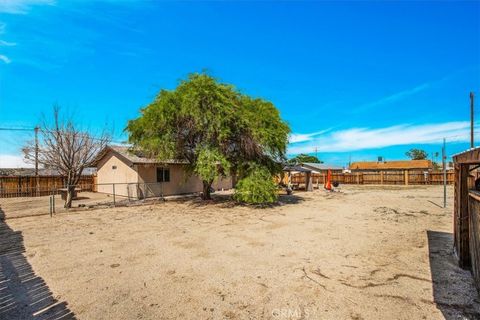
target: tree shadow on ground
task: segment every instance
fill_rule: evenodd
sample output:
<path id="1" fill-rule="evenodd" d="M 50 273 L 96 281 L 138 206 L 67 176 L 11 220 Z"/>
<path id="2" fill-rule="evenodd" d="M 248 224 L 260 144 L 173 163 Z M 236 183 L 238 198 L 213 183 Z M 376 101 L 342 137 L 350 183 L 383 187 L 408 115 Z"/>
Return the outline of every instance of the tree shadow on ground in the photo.
<path id="1" fill-rule="evenodd" d="M 474 282 L 470 272 L 462 269 L 458 265 L 453 254 L 453 237 L 451 233 L 433 231 L 429 230 L 427 232 L 429 251 L 430 270 L 431 270 L 434 301 L 438 309 L 442 312 L 446 320 L 460 319 L 480 319 L 480 304 Z"/>
<path id="2" fill-rule="evenodd" d="M 25 249 L 23 242 L 23 237 L 21 232 L 12 230 L 7 224 L 5 220 L 5 214 L 0 206 L 0 319 L 30 319 L 41 320 L 76 319 L 72 311 L 69 310 L 66 302 L 60 302 L 53 297 L 52 293 L 43 279 L 35 274 L 31 266 L 24 255 Z"/>
<path id="3" fill-rule="evenodd" d="M 181 201 L 187 203 L 192 206 L 197 207 L 202 207 L 210 205 L 218 205 L 223 208 L 246 207 L 251 207 L 252 209 L 256 209 L 273 208 L 288 205 L 292 205 L 300 203 L 306 199 L 297 195 L 279 195 L 278 199 L 275 203 L 262 205 L 251 205 L 238 202 L 232 199 L 232 194 L 217 194 L 213 193 L 212 196 L 212 200 L 203 200 L 199 197 L 190 198 L 176 201 Z"/>

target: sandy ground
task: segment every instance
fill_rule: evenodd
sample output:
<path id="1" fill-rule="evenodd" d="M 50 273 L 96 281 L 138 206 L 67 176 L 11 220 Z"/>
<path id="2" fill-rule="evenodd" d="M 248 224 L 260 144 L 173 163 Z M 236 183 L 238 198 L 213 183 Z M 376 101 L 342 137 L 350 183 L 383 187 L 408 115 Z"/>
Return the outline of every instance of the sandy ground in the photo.
<path id="1" fill-rule="evenodd" d="M 452 220 L 451 195 L 453 190 L 449 188 L 449 206 L 445 209 L 439 207 L 443 198 L 441 186 L 401 187 L 345 186 L 338 194 L 318 191 L 281 198 L 283 204 L 265 209 L 237 206 L 222 200 L 205 205 L 199 201 L 171 202 L 150 206 L 115 208 L 60 214 L 51 218 L 47 216 L 7 219 L 0 229 L 0 318 L 7 319 L 36 315 L 36 319 L 64 319 L 74 317 L 81 319 L 474 319 L 480 317 L 479 301 L 469 272 L 457 268 L 452 253 Z"/>

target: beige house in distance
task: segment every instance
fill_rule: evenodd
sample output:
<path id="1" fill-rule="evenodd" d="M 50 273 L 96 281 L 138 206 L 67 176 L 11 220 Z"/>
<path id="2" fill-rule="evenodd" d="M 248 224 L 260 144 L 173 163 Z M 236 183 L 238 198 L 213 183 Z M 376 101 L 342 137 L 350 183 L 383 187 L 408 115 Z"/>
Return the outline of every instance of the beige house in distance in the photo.
<path id="1" fill-rule="evenodd" d="M 97 192 L 109 194 L 113 194 L 113 188 L 115 188 L 115 195 L 138 199 L 142 199 L 146 197 L 157 197 L 198 193 L 202 191 L 202 181 L 197 175 L 189 175 L 186 169 L 186 164 L 175 160 L 160 161 L 146 157 L 137 152 L 135 154 L 129 147 L 121 146 L 107 146 L 99 155 L 96 162 L 97 172 Z M 212 186 L 215 190 L 232 189 L 232 181 L 231 177 L 227 177 L 214 182 Z"/>
<path id="2" fill-rule="evenodd" d="M 427 172 L 433 170 L 433 165 L 432 161 L 428 160 L 402 160 L 398 161 L 385 161 L 357 162 L 353 162 L 350 166 L 350 170 L 353 172 L 378 172 L 382 171 L 389 172 L 396 172 L 408 170 L 411 172 Z"/>

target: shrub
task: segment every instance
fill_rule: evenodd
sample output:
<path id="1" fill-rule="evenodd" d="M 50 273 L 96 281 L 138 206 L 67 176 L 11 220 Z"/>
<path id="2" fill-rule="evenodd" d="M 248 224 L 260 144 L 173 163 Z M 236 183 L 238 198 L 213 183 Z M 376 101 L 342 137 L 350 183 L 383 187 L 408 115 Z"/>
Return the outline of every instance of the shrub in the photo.
<path id="1" fill-rule="evenodd" d="M 271 173 L 267 170 L 263 168 L 255 168 L 244 178 L 237 183 L 234 198 L 237 202 L 243 202 L 253 204 L 263 204 L 272 203 L 277 200 L 277 187 L 273 180 Z"/>

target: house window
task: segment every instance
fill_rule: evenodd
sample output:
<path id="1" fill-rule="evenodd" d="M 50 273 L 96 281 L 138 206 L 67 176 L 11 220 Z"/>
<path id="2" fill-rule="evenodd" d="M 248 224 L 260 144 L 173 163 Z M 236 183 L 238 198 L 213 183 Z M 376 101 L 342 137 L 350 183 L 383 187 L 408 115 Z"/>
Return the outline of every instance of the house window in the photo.
<path id="1" fill-rule="evenodd" d="M 167 168 L 157 168 L 157 182 L 169 182 L 170 180 L 170 170 Z"/>

